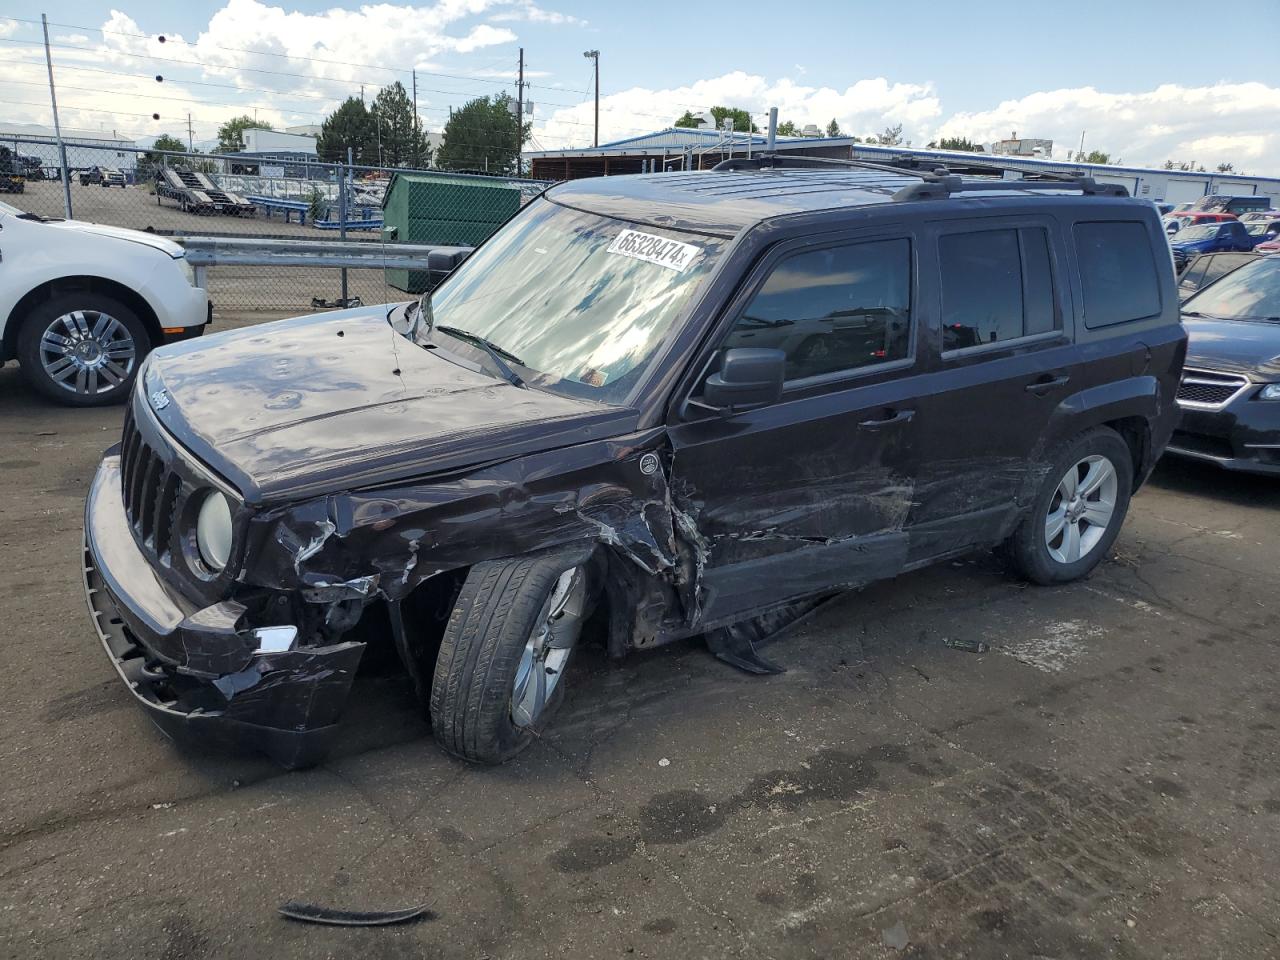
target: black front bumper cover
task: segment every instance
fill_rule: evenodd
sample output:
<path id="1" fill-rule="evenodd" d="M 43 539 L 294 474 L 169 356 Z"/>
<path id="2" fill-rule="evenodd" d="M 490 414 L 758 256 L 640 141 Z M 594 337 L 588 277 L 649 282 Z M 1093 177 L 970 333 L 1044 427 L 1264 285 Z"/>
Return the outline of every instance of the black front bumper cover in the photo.
<path id="1" fill-rule="evenodd" d="M 86 505 L 83 580 L 91 622 L 112 664 L 137 701 L 162 731 L 175 739 L 260 749 L 288 768 L 315 764 L 328 751 L 364 648 L 362 643 L 344 642 L 326 646 L 303 646 L 277 653 L 256 653 L 256 642 L 238 604 L 223 602 L 200 610 L 158 578 L 130 532 L 121 494 L 120 464 L 117 448 L 107 452 L 94 478 Z"/>

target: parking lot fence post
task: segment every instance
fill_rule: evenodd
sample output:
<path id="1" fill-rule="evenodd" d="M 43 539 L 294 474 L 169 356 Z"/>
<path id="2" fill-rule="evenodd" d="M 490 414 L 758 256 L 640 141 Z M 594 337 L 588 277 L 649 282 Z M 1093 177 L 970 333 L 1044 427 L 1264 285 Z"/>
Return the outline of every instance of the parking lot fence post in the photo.
<path id="1" fill-rule="evenodd" d="M 339 188 L 339 235 L 341 240 L 346 241 L 346 229 L 348 201 L 347 175 L 351 168 L 353 160 L 353 149 L 348 145 L 347 152 L 347 164 L 345 168 L 340 162 L 338 166 Z M 340 269 L 341 283 L 340 297 L 344 304 L 348 297 L 348 272 L 345 267 Z"/>

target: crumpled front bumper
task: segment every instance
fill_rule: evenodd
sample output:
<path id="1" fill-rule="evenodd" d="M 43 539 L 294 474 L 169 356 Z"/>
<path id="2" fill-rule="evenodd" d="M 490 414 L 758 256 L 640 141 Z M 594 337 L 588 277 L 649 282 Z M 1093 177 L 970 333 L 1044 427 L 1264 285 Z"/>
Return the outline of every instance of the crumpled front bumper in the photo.
<path id="1" fill-rule="evenodd" d="M 329 749 L 365 644 L 352 642 L 263 653 L 242 606 L 228 601 L 199 609 L 161 580 L 132 536 L 124 510 L 118 450 L 113 447 L 104 458 L 94 478 L 86 505 L 83 573 L 86 598 L 92 624 L 112 664 L 139 703 L 162 731 L 175 739 L 258 748 L 289 768 L 316 763 Z"/>

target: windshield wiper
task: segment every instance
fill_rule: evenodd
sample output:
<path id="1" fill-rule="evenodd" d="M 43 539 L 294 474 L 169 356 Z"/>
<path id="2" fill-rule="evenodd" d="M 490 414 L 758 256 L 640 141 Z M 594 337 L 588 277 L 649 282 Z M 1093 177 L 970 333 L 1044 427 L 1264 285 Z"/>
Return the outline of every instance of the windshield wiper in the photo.
<path id="1" fill-rule="evenodd" d="M 526 383 L 512 367 L 508 364 L 507 360 L 523 366 L 523 362 L 517 356 L 479 335 L 463 329 L 446 325 L 432 326 L 428 329 L 442 332 L 476 345 L 486 352 L 503 377 L 514 386 L 527 389 Z"/>

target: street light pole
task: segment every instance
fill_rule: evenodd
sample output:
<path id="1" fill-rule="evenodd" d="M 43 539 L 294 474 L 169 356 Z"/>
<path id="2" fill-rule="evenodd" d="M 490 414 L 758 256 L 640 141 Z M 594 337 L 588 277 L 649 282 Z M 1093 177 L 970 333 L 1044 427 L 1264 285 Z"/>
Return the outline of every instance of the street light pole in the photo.
<path id="1" fill-rule="evenodd" d="M 599 144 L 599 50 L 590 50 L 584 52 L 583 56 L 594 61 L 594 84 L 595 106 L 593 146 L 598 148 Z"/>

